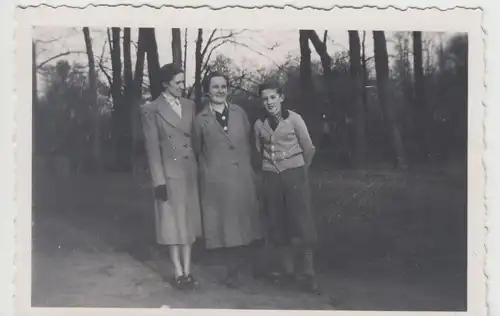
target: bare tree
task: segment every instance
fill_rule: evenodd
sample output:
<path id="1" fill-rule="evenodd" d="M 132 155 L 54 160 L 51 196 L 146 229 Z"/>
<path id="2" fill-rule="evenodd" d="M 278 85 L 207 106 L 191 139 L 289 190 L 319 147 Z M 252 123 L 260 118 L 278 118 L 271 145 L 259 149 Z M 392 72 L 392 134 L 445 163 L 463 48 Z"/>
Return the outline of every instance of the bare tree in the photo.
<path id="1" fill-rule="evenodd" d="M 124 69 L 124 93 L 127 99 L 132 97 L 134 90 L 134 85 L 132 69 L 131 50 L 131 29 L 128 27 L 124 28 L 123 45 Z"/>
<path id="2" fill-rule="evenodd" d="M 86 52 L 85 51 L 73 50 L 68 50 L 68 51 L 56 54 L 57 55 L 52 56 L 37 64 L 37 69 L 41 69 L 42 68 L 46 65 L 53 61 L 62 57 L 63 57 L 74 54 L 86 54 Z"/>
<path id="3" fill-rule="evenodd" d="M 422 51 L 422 32 L 418 31 L 412 32 L 413 38 L 414 68 L 414 82 L 415 100 L 414 115 L 420 143 L 420 151 L 423 155 L 423 160 L 427 159 L 429 152 L 427 144 L 428 144 L 428 132 L 429 128 L 427 127 L 429 119 L 428 111 L 426 103 L 426 98 L 424 82 L 423 60 Z"/>
<path id="4" fill-rule="evenodd" d="M 188 30 L 187 27 L 184 31 L 184 54 L 183 69 L 186 70 L 187 64 L 187 60 L 188 42 Z M 184 81 L 184 85 L 186 88 L 186 77 L 185 75 Z M 184 90 L 183 95 L 186 96 L 186 90 Z"/>
<path id="5" fill-rule="evenodd" d="M 35 41 L 32 41 L 32 93 L 33 105 L 34 109 L 37 106 L 38 102 L 38 84 L 37 79 L 38 81 L 37 72 L 37 58 L 36 45 Z"/>
<path id="6" fill-rule="evenodd" d="M 182 65 L 182 56 L 181 37 L 181 33 L 180 28 L 172 28 L 172 39 L 171 43 L 172 51 L 173 63 L 177 64 L 180 68 Z"/>
<path id="7" fill-rule="evenodd" d="M 323 69 L 323 76 L 325 84 L 325 88 L 328 92 L 328 96 L 332 107 L 334 105 L 334 93 L 333 89 L 328 89 L 332 84 L 333 80 L 332 63 L 332 59 L 328 53 L 325 41 L 322 41 L 314 30 L 308 30 L 307 35 L 311 41 L 316 51 L 320 58 Z"/>
<path id="8" fill-rule="evenodd" d="M 362 71 L 363 87 L 362 94 L 364 107 L 366 108 L 367 104 L 367 94 L 366 87 L 368 83 L 367 58 L 366 60 L 366 31 L 363 31 L 362 50 L 361 54 L 362 54 L 361 58 L 362 66 Z"/>
<path id="9" fill-rule="evenodd" d="M 112 67 L 112 83 L 111 92 L 113 100 L 112 125 L 112 132 L 115 148 L 115 166 L 118 171 L 131 171 L 130 134 L 131 133 L 129 104 L 123 94 L 121 50 L 121 29 L 117 27 L 112 27 L 111 32 L 110 46 Z M 130 82 L 130 74 L 131 70 L 130 61 L 125 60 L 124 68 L 128 67 L 125 72 Z M 128 52 L 124 52 L 124 59 L 130 58 L 130 48 Z M 124 41 L 130 42 L 130 34 L 125 34 Z"/>
<path id="10" fill-rule="evenodd" d="M 131 126 L 132 124 L 132 164 L 134 172 L 140 171 L 141 166 L 139 157 L 142 153 L 141 152 L 142 129 L 140 115 L 140 106 L 142 102 L 142 89 L 144 73 L 144 67 L 146 50 L 144 36 L 144 31 L 141 27 L 139 30 L 136 57 L 135 71 L 133 75 L 133 86 L 131 115 L 132 119 Z"/>
<path id="11" fill-rule="evenodd" d="M 199 28 L 196 42 L 195 53 L 195 84 L 194 82 L 195 102 L 199 111 L 202 106 L 201 102 L 202 86 L 202 79 L 201 75 L 203 59 L 202 42 L 203 44 L 203 29 Z"/>
<path id="12" fill-rule="evenodd" d="M 90 32 L 88 27 L 83 27 L 83 32 L 86 48 L 88 59 L 89 73 L 88 77 L 89 87 L 89 97 L 90 107 L 94 115 L 93 116 L 94 121 L 93 122 L 94 133 L 93 140 L 92 151 L 94 162 L 97 171 L 102 171 L 102 159 L 100 141 L 100 116 L 98 100 L 97 81 L 96 68 Z"/>
<path id="13" fill-rule="evenodd" d="M 159 60 L 157 43 L 154 28 L 143 28 L 143 34 L 145 43 L 145 47 L 147 59 L 149 77 L 151 96 L 153 100 L 160 96 L 163 91 L 160 79 L 160 72 L 159 74 L 160 67 Z"/>
<path id="14" fill-rule="evenodd" d="M 395 112 L 391 104 L 389 86 L 389 72 L 387 46 L 384 31 L 373 31 L 374 47 L 375 62 L 379 101 L 389 125 L 392 144 L 396 155 L 396 167 L 402 169 L 407 169 L 407 163 L 401 133 L 398 124 Z"/>
<path id="15" fill-rule="evenodd" d="M 311 101 L 314 93 L 314 85 L 312 77 L 312 73 L 311 52 L 309 45 L 309 35 L 307 30 L 300 30 L 299 33 L 300 57 L 300 79 L 301 87 L 302 103 Z"/>
<path id="16" fill-rule="evenodd" d="M 144 29 L 140 28 L 138 36 L 138 41 L 136 57 L 136 62 L 134 76 L 134 87 L 135 95 L 140 99 L 142 95 L 142 88 L 144 72 L 144 65 L 146 53 L 146 41 Z"/>
<path id="17" fill-rule="evenodd" d="M 356 111 L 356 158 L 358 166 L 364 166 L 366 145 L 365 130 L 365 109 L 363 101 L 362 90 L 364 90 L 363 81 L 363 75 L 361 67 L 361 45 L 358 31 L 348 31 L 349 37 L 350 74 L 351 75 L 353 90 L 353 96 L 355 101 Z"/>

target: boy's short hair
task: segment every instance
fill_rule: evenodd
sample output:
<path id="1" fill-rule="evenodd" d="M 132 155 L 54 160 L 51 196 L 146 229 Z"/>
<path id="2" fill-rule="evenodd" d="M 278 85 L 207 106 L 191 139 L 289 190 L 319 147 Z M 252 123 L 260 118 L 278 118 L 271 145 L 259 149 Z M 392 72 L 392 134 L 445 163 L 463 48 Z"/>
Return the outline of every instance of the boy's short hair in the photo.
<path id="1" fill-rule="evenodd" d="M 271 89 L 276 90 L 278 94 L 283 94 L 283 90 L 281 86 L 278 82 L 269 80 L 263 83 L 258 86 L 258 92 L 260 96 L 264 90 Z"/>

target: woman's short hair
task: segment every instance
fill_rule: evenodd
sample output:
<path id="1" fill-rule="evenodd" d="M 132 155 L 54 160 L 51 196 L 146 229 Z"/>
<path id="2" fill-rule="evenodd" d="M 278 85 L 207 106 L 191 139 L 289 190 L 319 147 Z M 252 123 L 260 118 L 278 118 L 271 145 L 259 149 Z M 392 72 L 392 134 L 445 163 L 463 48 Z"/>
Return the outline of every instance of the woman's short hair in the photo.
<path id="1" fill-rule="evenodd" d="M 216 71 L 208 73 L 203 80 L 203 86 L 202 84 L 203 90 L 204 93 L 210 92 L 209 91 L 211 79 L 217 77 L 221 77 L 225 79 L 226 83 L 229 83 L 228 77 L 222 73 L 217 71 Z"/>
<path id="2" fill-rule="evenodd" d="M 171 64 L 167 64 L 160 68 L 160 81 L 163 83 L 169 83 L 176 75 L 180 73 L 184 73 L 184 71 L 181 67 L 174 63 L 169 63 Z"/>
<path id="3" fill-rule="evenodd" d="M 276 81 L 272 81 L 270 80 L 258 85 L 258 92 L 260 96 L 264 90 L 270 89 L 277 90 L 275 91 L 279 94 L 283 94 L 283 89 L 280 84 Z"/>

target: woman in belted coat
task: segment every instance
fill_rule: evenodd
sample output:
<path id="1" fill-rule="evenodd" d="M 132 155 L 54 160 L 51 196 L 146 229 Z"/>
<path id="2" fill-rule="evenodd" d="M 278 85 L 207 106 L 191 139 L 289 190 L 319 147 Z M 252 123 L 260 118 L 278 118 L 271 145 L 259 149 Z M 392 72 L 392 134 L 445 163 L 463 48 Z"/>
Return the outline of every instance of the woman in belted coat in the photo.
<path id="1" fill-rule="evenodd" d="M 205 243 L 207 249 L 231 249 L 227 259 L 227 272 L 226 285 L 233 287 L 237 285 L 239 271 L 238 267 L 250 252 L 251 247 L 241 248 L 248 245 L 262 237 L 259 215 L 259 207 L 251 162 L 251 146 L 250 142 L 251 132 L 250 123 L 244 110 L 237 105 L 227 102 L 228 87 L 226 78 L 221 73 L 211 73 L 205 79 L 203 87 L 209 101 L 202 111 L 196 116 L 194 127 L 194 149 L 197 154 L 200 172 L 200 191 Z"/>
<path id="2" fill-rule="evenodd" d="M 191 246 L 197 237 L 201 237 L 201 218 L 197 178 L 198 174 L 196 159 L 192 147 L 192 126 L 195 115 L 195 106 L 193 101 L 181 97 L 184 87 L 184 71 L 173 64 L 168 64 L 160 69 L 162 84 L 165 90 L 157 99 L 141 107 L 142 118 L 146 149 L 154 189 L 155 205 L 155 226 L 157 243 L 164 245 L 168 245 L 175 274 L 175 285 L 180 289 L 198 286 L 190 271 L 191 255 Z"/>

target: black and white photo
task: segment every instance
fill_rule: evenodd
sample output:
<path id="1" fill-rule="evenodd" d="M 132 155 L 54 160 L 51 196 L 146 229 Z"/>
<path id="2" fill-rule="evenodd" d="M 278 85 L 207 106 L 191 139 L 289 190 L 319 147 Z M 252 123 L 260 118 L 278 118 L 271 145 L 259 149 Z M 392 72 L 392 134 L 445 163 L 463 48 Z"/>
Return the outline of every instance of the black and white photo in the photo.
<path id="1" fill-rule="evenodd" d="M 483 244 L 482 105 L 482 39 L 478 15 L 472 10 L 443 11 L 417 10 L 394 12 L 388 9 L 309 11 L 262 8 L 245 15 L 237 8 L 199 10 L 99 7 L 83 9 L 57 8 L 28 8 L 18 14 L 26 23 L 19 34 L 18 95 L 30 119 L 19 123 L 23 129 L 21 162 L 28 164 L 22 186 L 29 185 L 22 223 L 29 231 L 19 240 L 29 243 L 29 252 L 19 257 L 27 262 L 24 297 L 30 308 L 207 309 L 257 310 L 446 312 L 483 313 L 484 303 Z M 59 13 L 62 19 L 50 21 Z"/>

